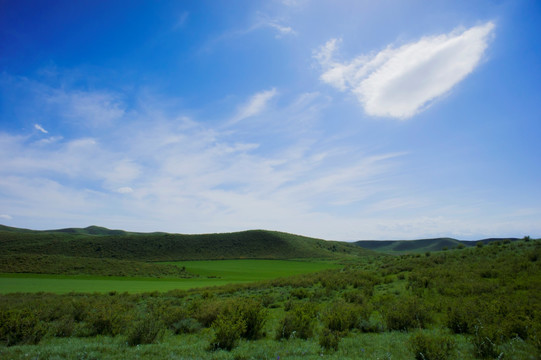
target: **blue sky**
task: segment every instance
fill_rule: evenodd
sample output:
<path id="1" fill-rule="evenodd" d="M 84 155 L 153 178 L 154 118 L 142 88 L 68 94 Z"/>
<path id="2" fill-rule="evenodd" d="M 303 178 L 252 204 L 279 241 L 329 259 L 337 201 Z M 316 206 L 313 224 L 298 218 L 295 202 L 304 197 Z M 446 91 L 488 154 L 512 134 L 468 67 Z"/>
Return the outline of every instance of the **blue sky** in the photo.
<path id="1" fill-rule="evenodd" d="M 135 231 L 163 231 L 181 233 L 223 232 L 263 228 L 337 240 L 382 239 L 409 239 L 442 236 L 470 239 L 498 236 L 541 236 L 541 58 L 541 2 L 513 0 L 492 1 L 321 1 L 299 0 L 267 1 L 36 1 L 0 0 L 0 224 L 37 229 L 98 225 Z"/>

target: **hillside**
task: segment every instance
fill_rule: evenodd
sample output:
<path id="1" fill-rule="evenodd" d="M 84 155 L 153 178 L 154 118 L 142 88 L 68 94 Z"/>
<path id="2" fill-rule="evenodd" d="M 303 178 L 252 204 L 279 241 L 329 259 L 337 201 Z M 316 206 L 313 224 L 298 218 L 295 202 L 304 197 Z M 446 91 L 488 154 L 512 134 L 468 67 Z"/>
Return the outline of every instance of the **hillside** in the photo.
<path id="1" fill-rule="evenodd" d="M 93 226 L 83 229 L 66 229 L 43 231 L 35 231 L 4 227 L 0 228 L 0 253 L 7 255 L 12 254 L 39 254 L 94 258 L 107 258 L 144 261 L 169 261 L 186 260 L 258 258 L 265 259 L 328 258 L 365 255 L 371 252 L 349 243 L 328 241 L 280 232 L 261 230 L 254 230 L 232 233 L 191 235 L 160 233 L 131 233 L 118 230 L 111 230 Z"/>
<path id="2" fill-rule="evenodd" d="M 381 241 L 373 240 L 356 241 L 355 244 L 365 249 L 392 254 L 393 253 L 401 254 L 413 252 L 417 253 L 435 251 L 440 251 L 446 249 L 450 249 L 462 246 L 470 247 L 474 246 L 479 242 L 485 244 L 500 241 L 515 241 L 519 238 L 493 238 L 483 239 L 476 241 L 465 241 L 452 238 L 434 238 L 430 239 L 408 240 L 385 240 Z"/>

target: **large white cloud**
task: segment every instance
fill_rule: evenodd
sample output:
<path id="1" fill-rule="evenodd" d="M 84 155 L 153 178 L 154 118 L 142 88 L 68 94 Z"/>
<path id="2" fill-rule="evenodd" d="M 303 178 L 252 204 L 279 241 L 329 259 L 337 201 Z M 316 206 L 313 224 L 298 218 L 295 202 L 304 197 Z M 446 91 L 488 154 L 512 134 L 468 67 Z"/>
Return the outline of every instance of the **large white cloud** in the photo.
<path id="1" fill-rule="evenodd" d="M 359 56 L 350 61 L 340 62 L 333 59 L 341 39 L 332 39 L 319 49 L 315 56 L 325 69 L 320 79 L 342 91 L 350 91 L 356 96 L 368 115 L 407 119 L 426 108 L 434 100 L 447 92 L 474 70 L 481 60 L 495 25 L 491 22 L 461 31 L 454 31 L 443 35 L 424 37 L 417 41 L 397 47 L 390 46 L 375 54 Z"/>

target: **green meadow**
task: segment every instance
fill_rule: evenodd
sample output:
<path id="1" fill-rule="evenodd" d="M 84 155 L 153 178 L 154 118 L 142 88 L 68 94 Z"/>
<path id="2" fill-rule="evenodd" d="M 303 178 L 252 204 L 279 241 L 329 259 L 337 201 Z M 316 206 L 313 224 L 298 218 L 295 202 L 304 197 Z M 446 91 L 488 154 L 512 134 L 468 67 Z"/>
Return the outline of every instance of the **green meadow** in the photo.
<path id="1" fill-rule="evenodd" d="M 187 273 L 196 274 L 196 277 L 183 279 L 169 278 L 154 278 L 103 276 L 75 275 L 23 274 L 0 274 L 0 293 L 18 293 L 47 292 L 61 294 L 74 292 L 81 293 L 104 293 L 113 291 L 135 293 L 159 291 L 182 290 L 259 281 L 341 267 L 333 262 L 325 261 L 315 261 L 267 260 L 245 260 L 184 261 L 163 263 L 186 268 Z"/>

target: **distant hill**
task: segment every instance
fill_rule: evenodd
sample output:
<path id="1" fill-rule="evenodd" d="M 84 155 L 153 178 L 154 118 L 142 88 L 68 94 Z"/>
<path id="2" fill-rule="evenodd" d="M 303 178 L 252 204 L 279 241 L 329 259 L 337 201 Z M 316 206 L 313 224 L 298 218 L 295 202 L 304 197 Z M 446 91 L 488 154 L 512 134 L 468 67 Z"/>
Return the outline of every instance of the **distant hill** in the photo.
<path id="1" fill-rule="evenodd" d="M 327 258 L 337 258 L 370 254 L 370 251 L 350 243 L 333 241 L 328 241 L 275 231 L 255 230 L 231 233 L 190 235 L 162 233 L 134 233 L 93 226 L 82 229 L 76 228 L 42 231 L 12 228 L 3 226 L 0 229 L 0 253 L 5 255 L 14 254 L 36 254 L 94 258 L 105 258 L 144 261 L 161 261 L 256 258 L 267 259 Z"/>
<path id="2" fill-rule="evenodd" d="M 507 240 L 512 241 L 520 240 L 517 238 L 491 238 L 474 241 L 465 241 L 452 238 L 434 238 L 430 239 L 408 240 L 382 240 L 384 241 L 370 240 L 358 241 L 353 243 L 363 248 L 379 252 L 387 253 L 391 254 L 396 253 L 423 252 L 432 251 L 438 251 L 455 248 L 461 245 L 469 247 L 475 246 L 479 242 L 484 244 L 496 241 L 503 241 Z"/>

